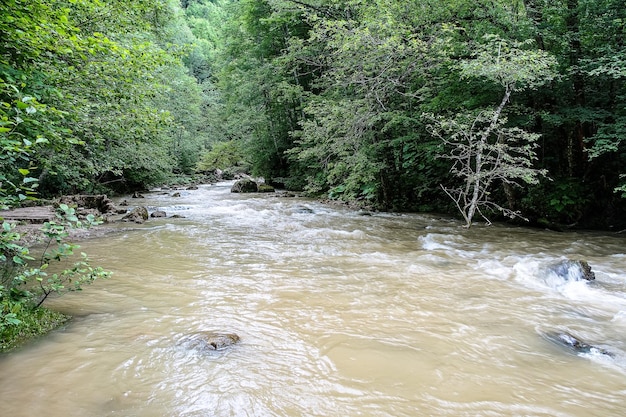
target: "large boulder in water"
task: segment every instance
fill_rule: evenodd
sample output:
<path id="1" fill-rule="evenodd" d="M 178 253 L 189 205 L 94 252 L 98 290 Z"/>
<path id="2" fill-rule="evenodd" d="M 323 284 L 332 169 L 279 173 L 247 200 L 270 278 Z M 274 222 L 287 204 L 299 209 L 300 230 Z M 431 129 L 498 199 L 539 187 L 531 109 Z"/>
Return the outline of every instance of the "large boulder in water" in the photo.
<path id="1" fill-rule="evenodd" d="M 250 179 L 242 179 L 237 181 L 231 188 L 231 193 L 253 193 L 258 191 L 258 186 L 256 182 Z"/>
<path id="2" fill-rule="evenodd" d="M 183 346 L 187 348 L 199 351 L 216 351 L 225 349 L 237 343 L 240 339 L 238 335 L 233 333 L 224 333 L 202 332 L 189 335 L 183 338 L 180 343 Z"/>
<path id="3" fill-rule="evenodd" d="M 550 266 L 549 270 L 564 280 L 571 280 L 575 281 L 582 280 L 589 280 L 587 281 L 595 280 L 595 274 L 592 270 L 591 266 L 585 260 L 571 260 L 567 259 L 558 262 Z"/>
<path id="4" fill-rule="evenodd" d="M 148 211 L 145 207 L 141 206 L 137 206 L 126 215 L 122 219 L 122 221 L 127 222 L 144 223 L 148 218 Z"/>

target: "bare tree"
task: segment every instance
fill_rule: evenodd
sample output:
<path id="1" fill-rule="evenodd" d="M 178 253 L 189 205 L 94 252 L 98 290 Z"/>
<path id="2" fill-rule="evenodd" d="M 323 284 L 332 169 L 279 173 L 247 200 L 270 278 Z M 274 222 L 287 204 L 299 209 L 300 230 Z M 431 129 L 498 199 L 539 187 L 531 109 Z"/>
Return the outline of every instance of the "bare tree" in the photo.
<path id="1" fill-rule="evenodd" d="M 494 35 L 486 37 L 487 43 L 478 47 L 473 59 L 463 61 L 460 66 L 462 78 L 483 78 L 499 84 L 504 89 L 501 101 L 495 109 L 482 110 L 478 114 L 467 111 L 451 119 L 429 116 L 432 122 L 431 133 L 442 140 L 448 152 L 439 156 L 454 161 L 450 172 L 463 179 L 463 185 L 458 187 L 441 186 L 444 191 L 455 203 L 466 222 L 466 227 L 471 227 L 474 216 L 477 212 L 490 224 L 488 219 L 481 209 L 486 208 L 496 209 L 509 216 L 521 216 L 521 213 L 506 208 L 489 199 L 493 184 L 498 181 L 509 186 L 536 183 L 540 175 L 545 175 L 545 171 L 534 168 L 536 142 L 539 136 L 515 127 L 507 127 L 507 119 L 503 115 L 503 111 L 514 92 L 537 87 L 553 78 L 552 68 L 556 62 L 543 51 L 521 49 L 526 43 L 509 43 Z"/>

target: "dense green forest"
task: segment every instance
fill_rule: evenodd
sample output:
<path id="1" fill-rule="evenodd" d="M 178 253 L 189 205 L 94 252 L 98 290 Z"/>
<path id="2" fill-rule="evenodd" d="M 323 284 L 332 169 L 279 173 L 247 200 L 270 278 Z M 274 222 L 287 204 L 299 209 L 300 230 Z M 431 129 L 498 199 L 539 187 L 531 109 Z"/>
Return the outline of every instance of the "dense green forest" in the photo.
<path id="1" fill-rule="evenodd" d="M 0 198 L 5 208 L 35 197 L 50 197 L 69 193 L 126 192 L 168 182 L 198 173 L 245 171 L 278 185 L 381 210 L 461 213 L 471 225 L 472 218 L 505 216 L 529 219 L 530 224 L 572 226 L 620 230 L 625 227 L 626 138 L 626 6 L 623 0 L 409 1 L 387 0 L 139 0 L 2 0 L 0 26 Z"/>

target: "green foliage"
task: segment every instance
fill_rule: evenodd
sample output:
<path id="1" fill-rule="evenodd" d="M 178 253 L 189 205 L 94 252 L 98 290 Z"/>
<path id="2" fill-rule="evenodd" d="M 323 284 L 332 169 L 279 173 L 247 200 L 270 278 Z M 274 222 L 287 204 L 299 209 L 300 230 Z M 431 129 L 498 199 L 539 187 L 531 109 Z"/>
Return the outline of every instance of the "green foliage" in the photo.
<path id="1" fill-rule="evenodd" d="M 69 317 L 60 313 L 42 307 L 34 310 L 26 308 L 21 304 L 15 303 L 12 305 L 15 312 L 6 314 L 0 312 L 0 352 L 8 351 L 19 346 L 27 341 L 42 335 L 58 327 L 67 321 Z M 1 304 L 6 308 L 8 304 Z"/>
<path id="2" fill-rule="evenodd" d="M 75 250 L 81 247 L 66 241 L 69 235 L 68 228 L 92 227 L 100 223 L 91 215 L 86 216 L 85 220 L 79 220 L 76 215 L 75 209 L 64 204 L 60 204 L 57 215 L 59 222 L 46 222 L 41 229 L 45 242 L 45 249 L 40 259 L 38 268 L 30 268 L 25 271 L 17 278 L 24 284 L 36 281 L 38 288 L 30 290 L 32 295 L 39 298 L 35 307 L 39 307 L 51 294 L 63 295 L 68 292 L 81 291 L 83 285 L 91 283 L 97 279 L 106 279 L 111 274 L 100 267 L 92 267 L 86 254 L 81 252 L 80 259 L 76 261 L 68 268 L 63 269 L 59 272 L 47 273 L 52 261 L 61 262 L 71 259 Z"/>
<path id="3" fill-rule="evenodd" d="M 553 69 L 556 65 L 556 60 L 545 51 L 538 49 L 532 49 L 535 42 L 529 39 L 523 42 L 508 41 L 496 35 L 490 34 L 483 37 L 486 42 L 477 44 L 472 59 L 464 60 L 460 63 L 462 78 L 484 78 L 501 86 L 507 91 L 522 91 L 526 89 L 535 89 L 550 82 L 556 75 Z"/>
<path id="4" fill-rule="evenodd" d="M 29 154 L 28 163 L 22 167 L 24 161 L 5 157 L 0 162 L 4 172 L 15 173 L 27 168 L 41 184 L 39 191 L 42 195 L 100 190 L 108 185 L 120 190 L 146 187 L 164 181 L 174 171 L 190 172 L 195 163 L 194 154 L 199 152 L 207 138 L 203 133 L 201 107 L 205 104 L 201 87 L 182 64 L 195 51 L 191 46 L 194 40 L 177 5 L 171 1 L 149 0 L 138 2 L 73 0 L 69 3 L 63 0 L 29 2 L 8 1 L 0 4 L 0 33 L 3 40 L 0 50 L 0 129 L 4 146 L 6 132 L 22 143 L 47 143 Z M 4 186 L 19 186 L 20 178 L 12 173 L 2 180 Z"/>
<path id="5" fill-rule="evenodd" d="M 236 141 L 229 141 L 215 143 L 210 150 L 203 154 L 197 166 L 197 170 L 201 172 L 208 171 L 223 170 L 234 167 L 248 165 L 246 161 L 246 155 L 243 151 L 240 143 Z"/>
<path id="6" fill-rule="evenodd" d="M 558 225 L 571 225 L 581 221 L 591 201 L 592 192 L 587 184 L 581 183 L 577 179 L 571 178 L 569 179 L 561 179 L 553 181 L 544 181 L 537 186 L 532 188 L 527 196 L 522 202 L 527 208 L 525 209 L 541 222 Z"/>
<path id="7" fill-rule="evenodd" d="M 625 99 L 623 62 L 625 9 L 617 1 L 523 2 L 461 0 L 438 2 L 427 0 L 403 2 L 397 0 L 296 2 L 287 0 L 250 0 L 229 3 L 223 17 L 221 38 L 208 29 L 217 27 L 213 20 L 193 21 L 198 35 L 202 26 L 215 46 L 213 114 L 219 140 L 241 140 L 256 172 L 271 177 L 279 176 L 305 185 L 309 192 L 350 200 L 366 201 L 380 208 L 402 210 L 442 207 L 445 196 L 435 185 L 456 180 L 437 157 L 444 149 L 432 139 L 421 114 L 432 114 L 435 120 L 461 121 L 504 103 L 490 132 L 488 121 L 468 130 L 489 139 L 485 149 L 505 158 L 508 175 L 490 183 L 489 197 L 496 206 L 528 209 L 519 203 L 529 191 L 526 186 L 511 192 L 507 180 L 521 184 L 537 181 L 532 173 L 547 172 L 553 178 L 578 178 L 581 182 L 594 183 L 598 201 L 623 207 L 610 193 L 622 190 L 626 151 L 623 141 Z M 186 14 L 202 20 L 208 1 L 189 1 Z M 510 142 L 495 135 L 507 134 Z"/>
<path id="8" fill-rule="evenodd" d="M 505 122 L 497 130 L 518 142 L 525 138 L 538 146 L 532 168 L 544 169 L 557 181 L 573 178 L 590 186 L 595 196 L 585 204 L 587 214 L 595 201 L 620 210 L 624 207 L 626 96 L 624 73 L 626 8 L 617 0 L 535 1 L 433 0 L 315 1 L 268 0 L 143 0 L 139 2 L 75 0 L 5 0 L 0 5 L 0 138 L 4 150 L 0 160 L 0 198 L 4 207 L 32 197 L 35 184 L 42 195 L 112 189 L 120 191 L 145 187 L 169 180 L 170 175 L 192 174 L 197 165 L 206 170 L 219 143 L 238 143 L 253 174 L 306 188 L 312 192 L 392 210 L 438 209 L 449 204 L 437 184 L 454 184 L 455 178 L 441 157 L 441 143 L 432 138 L 422 114 L 434 115 L 431 120 L 461 121 L 506 99 Z M 504 194 L 497 191 L 495 181 L 489 194 L 495 204 L 533 210 L 519 203 L 530 193 L 525 188 Z M 496 137 L 489 134 L 489 146 L 495 146 Z M 520 182 L 530 177 L 514 172 Z"/>
<path id="9" fill-rule="evenodd" d="M 83 286 L 99 279 L 105 279 L 111 274 L 100 267 L 92 267 L 86 254 L 81 253 L 80 259 L 72 262 L 74 251 L 80 247 L 68 241 L 68 228 L 89 227 L 99 223 L 90 215 L 84 220 L 78 220 L 74 209 L 61 203 L 57 215 L 58 220 L 44 223 L 41 229 L 44 248 L 38 260 L 34 258 L 29 248 L 20 243 L 21 235 L 15 231 L 15 225 L 4 221 L 0 233 L 0 331 L 2 343 L 2 349 L 11 347 L 22 338 L 48 330 L 50 325 L 65 320 L 64 316 L 47 311 L 38 312 L 44 301 L 52 294 L 61 295 L 70 292 L 82 290 Z"/>
<path id="10" fill-rule="evenodd" d="M 100 223 L 91 214 L 83 220 L 78 220 L 74 208 L 61 203 L 57 215 L 58 221 L 45 222 L 40 230 L 43 236 L 44 249 L 38 261 L 32 257 L 30 250 L 26 247 L 19 244 L 20 235 L 14 232 L 14 226 L 4 221 L 0 239 L 0 269 L 2 280 L 2 301 L 18 302 L 38 308 L 52 293 L 59 295 L 73 291 L 81 291 L 83 284 L 88 284 L 99 278 L 106 278 L 111 274 L 98 267 L 91 267 L 86 254 L 82 253 L 80 260 L 76 261 L 69 267 L 53 273 L 47 273 L 53 263 L 63 264 L 72 259 L 74 252 L 79 246 L 68 241 L 69 228 L 91 227 Z"/>
<path id="11" fill-rule="evenodd" d="M 450 188 L 442 186 L 443 190 L 453 201 L 465 220 L 467 228 L 472 225 L 474 213 L 478 213 L 489 223 L 483 208 L 495 209 L 511 217 L 522 216 L 512 208 L 505 208 L 490 199 L 490 189 L 497 180 L 506 185 L 537 184 L 539 175 L 545 175 L 547 171 L 534 168 L 536 142 L 540 135 L 526 132 L 520 128 L 507 126 L 507 120 L 503 112 L 513 92 L 536 88 L 553 78 L 554 59 L 543 51 L 519 49 L 528 43 L 509 43 L 496 36 L 486 36 L 487 43 L 478 47 L 472 59 L 460 61 L 460 73 L 462 77 L 484 78 L 503 87 L 502 98 L 495 110 L 481 111 L 478 115 L 459 113 L 453 119 L 429 116 L 434 122 L 432 131 L 435 136 L 441 138 L 446 146 L 440 157 L 454 161 L 450 172 L 462 180 L 462 185 Z"/>
<path id="12" fill-rule="evenodd" d="M 16 86 L 5 83 L 0 77 L 0 147 L 1 151 L 0 156 L 0 210 L 16 205 L 24 200 L 33 199 L 37 185 L 37 178 L 31 177 L 31 171 L 34 167 L 31 160 L 31 153 L 42 144 L 46 144 L 48 140 L 33 132 L 33 126 L 37 126 L 36 113 L 46 111 L 46 106 L 38 102 L 34 97 L 23 94 Z"/>

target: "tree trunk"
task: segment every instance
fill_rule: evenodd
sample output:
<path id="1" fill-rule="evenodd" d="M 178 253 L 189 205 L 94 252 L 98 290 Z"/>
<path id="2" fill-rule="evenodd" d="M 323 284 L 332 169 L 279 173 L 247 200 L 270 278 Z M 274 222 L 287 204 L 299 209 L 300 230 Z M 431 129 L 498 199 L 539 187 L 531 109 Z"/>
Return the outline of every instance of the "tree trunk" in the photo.
<path id="1" fill-rule="evenodd" d="M 582 46 L 580 38 L 579 5 L 578 0 L 567 0 L 567 6 L 568 12 L 566 20 L 567 30 L 569 39 L 570 61 L 570 68 L 572 68 L 572 85 L 574 94 L 573 101 L 574 106 L 582 108 L 586 106 L 585 89 L 585 82 L 584 75 L 580 69 L 580 61 L 583 56 Z M 582 172 L 582 167 L 585 162 L 585 146 L 584 142 L 585 136 L 585 125 L 579 120 L 575 122 L 570 135 L 568 135 L 567 151 L 568 161 L 568 174 L 573 177 L 579 168 Z"/>
<path id="2" fill-rule="evenodd" d="M 469 180 L 473 188 L 472 191 L 472 195 L 467 210 L 467 215 L 465 216 L 467 229 L 471 227 L 473 217 L 475 214 L 480 201 L 482 183 L 481 184 L 482 163 L 482 159 L 485 146 L 491 133 L 496 126 L 503 110 L 510 97 L 513 90 L 513 86 L 506 86 L 505 94 L 503 97 L 501 102 L 495 111 L 490 123 L 486 130 L 481 135 L 476 150 L 475 163 L 474 178 Z"/>

